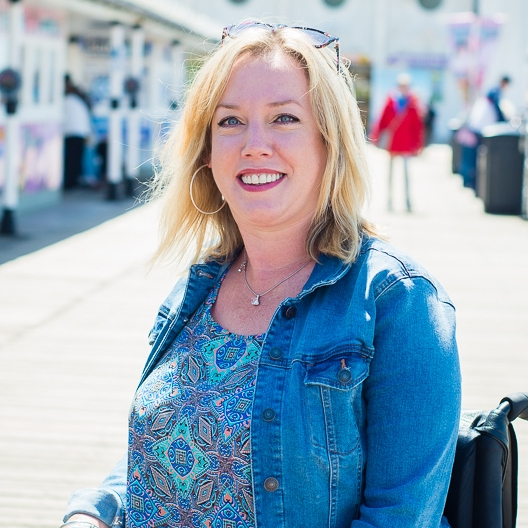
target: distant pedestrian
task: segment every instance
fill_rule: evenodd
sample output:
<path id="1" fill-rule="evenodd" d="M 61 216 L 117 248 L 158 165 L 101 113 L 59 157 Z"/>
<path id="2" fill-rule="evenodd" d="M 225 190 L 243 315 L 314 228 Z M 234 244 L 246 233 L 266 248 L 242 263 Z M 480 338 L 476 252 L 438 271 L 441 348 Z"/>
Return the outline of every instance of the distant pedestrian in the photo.
<path id="1" fill-rule="evenodd" d="M 482 131 L 485 127 L 500 122 L 506 122 L 510 116 L 506 116 L 502 107 L 503 103 L 503 97 L 506 87 L 511 83 L 511 79 L 507 76 L 503 76 L 498 85 L 489 90 L 486 94 L 477 98 L 472 106 L 467 119 L 467 124 L 470 129 L 477 134 L 481 135 Z"/>
<path id="2" fill-rule="evenodd" d="M 108 161 L 108 141 L 106 136 L 97 143 L 95 148 L 95 152 L 98 164 L 98 179 L 99 185 L 104 185 L 107 183 Z"/>
<path id="3" fill-rule="evenodd" d="M 495 112 L 497 122 L 503 122 L 508 121 L 501 107 L 501 101 L 505 90 L 511 82 L 510 76 L 503 76 L 500 81 L 498 86 L 494 87 L 488 92 L 487 97 L 488 100 L 492 105 Z"/>
<path id="4" fill-rule="evenodd" d="M 436 117 L 436 111 L 432 96 L 425 110 L 423 119 L 424 123 L 424 142 L 425 146 L 429 145 L 432 141 L 433 137 L 434 125 Z"/>
<path id="5" fill-rule="evenodd" d="M 374 127 L 372 135 L 378 146 L 388 151 L 390 155 L 388 186 L 388 207 L 391 211 L 393 206 L 392 197 L 393 162 L 394 156 L 402 156 L 404 165 L 406 205 L 408 211 L 412 210 L 410 195 L 410 186 L 408 164 L 409 158 L 418 154 L 424 146 L 424 128 L 423 113 L 419 99 L 410 89 L 411 77 L 407 74 L 400 74 L 397 79 L 397 88 L 388 94 L 379 120 Z"/>
<path id="6" fill-rule="evenodd" d="M 65 92 L 64 115 L 63 129 L 64 137 L 64 170 L 63 185 L 64 189 L 71 189 L 79 186 L 79 180 L 82 175 L 83 160 L 86 143 L 92 132 L 91 116 L 89 103 L 86 97 L 73 83 L 68 73 L 65 77 Z"/>
<path id="7" fill-rule="evenodd" d="M 503 98 L 506 87 L 510 85 L 511 81 L 510 76 L 503 76 L 498 85 L 489 90 L 486 94 L 477 97 L 470 110 L 465 124 L 457 134 L 457 140 L 462 147 L 460 172 L 463 178 L 465 186 L 476 190 L 477 174 L 477 149 L 481 142 L 483 129 L 489 126 L 501 122 L 506 122 L 510 116 L 504 110 L 504 103 Z"/>

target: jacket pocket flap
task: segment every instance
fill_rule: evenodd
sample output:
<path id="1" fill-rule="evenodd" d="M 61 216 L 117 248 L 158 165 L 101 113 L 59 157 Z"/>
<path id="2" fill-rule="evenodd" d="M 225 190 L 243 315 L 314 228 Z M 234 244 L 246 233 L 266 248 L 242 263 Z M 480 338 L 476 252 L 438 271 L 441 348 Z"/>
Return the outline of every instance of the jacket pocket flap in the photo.
<path id="1" fill-rule="evenodd" d="M 355 387 L 364 381 L 368 375 L 369 369 L 370 358 L 357 353 L 348 353 L 343 351 L 320 362 L 308 364 L 305 379 L 305 385 L 320 385 L 325 386 L 339 390 L 349 390 Z"/>

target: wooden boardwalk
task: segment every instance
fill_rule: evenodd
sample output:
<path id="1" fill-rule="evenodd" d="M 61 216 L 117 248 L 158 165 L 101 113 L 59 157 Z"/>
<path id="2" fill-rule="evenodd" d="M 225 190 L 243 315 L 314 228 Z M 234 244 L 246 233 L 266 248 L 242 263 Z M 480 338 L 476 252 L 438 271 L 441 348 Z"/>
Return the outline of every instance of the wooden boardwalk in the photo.
<path id="1" fill-rule="evenodd" d="M 150 206 L 137 209 L 84 233 L 0 266 L 0 499 L 0 528 L 56 528 L 59 524 L 70 492 L 77 488 L 97 485 L 126 448 L 127 410 L 148 350 L 147 335 L 160 302 L 171 288 L 176 274 L 168 269 L 145 273 L 145 262 L 153 248 L 155 239 L 155 212 Z M 450 174 L 450 153 L 447 146 L 432 146 L 411 164 L 415 213 L 404 213 L 401 192 L 396 192 L 394 213 L 384 210 L 387 156 L 373 147 L 369 152 L 375 178 L 370 218 L 385 225 L 391 240 L 423 263 L 445 285 L 458 309 L 458 336 L 464 380 L 463 406 L 473 408 L 492 408 L 507 393 L 528 389 L 528 223 L 516 217 L 500 217 L 483 214 L 482 203 L 461 185 L 460 177 Z M 518 528 L 528 528 L 528 422 L 518 422 L 516 427 L 521 448 Z"/>

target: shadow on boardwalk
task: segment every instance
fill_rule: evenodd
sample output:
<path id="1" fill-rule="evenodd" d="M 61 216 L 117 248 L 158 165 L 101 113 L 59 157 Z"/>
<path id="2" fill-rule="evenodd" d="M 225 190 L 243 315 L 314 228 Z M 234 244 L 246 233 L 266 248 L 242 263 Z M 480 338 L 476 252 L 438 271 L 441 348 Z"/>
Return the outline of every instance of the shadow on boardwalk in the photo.
<path id="1" fill-rule="evenodd" d="M 16 214 L 15 218 L 16 232 L 14 236 L 0 236 L 0 264 L 41 249 L 78 233 L 85 231 L 128 211 L 140 204 L 138 197 L 144 189 L 143 185 L 139 184 L 134 191 L 134 196 L 115 201 L 106 200 L 106 190 L 83 188 L 75 189 L 65 192 L 59 203 L 34 211 Z"/>

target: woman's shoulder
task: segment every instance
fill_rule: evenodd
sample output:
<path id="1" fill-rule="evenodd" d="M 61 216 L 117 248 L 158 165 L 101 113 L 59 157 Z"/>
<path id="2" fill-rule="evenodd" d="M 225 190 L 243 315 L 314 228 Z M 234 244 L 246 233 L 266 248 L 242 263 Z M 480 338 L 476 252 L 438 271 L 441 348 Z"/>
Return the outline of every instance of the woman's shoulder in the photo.
<path id="1" fill-rule="evenodd" d="M 427 270 L 415 259 L 403 250 L 387 241 L 375 236 L 363 237 L 361 248 L 359 261 L 363 259 L 366 264 L 371 265 L 376 265 L 383 269 L 391 270 L 393 269 L 404 270 L 411 275 L 415 273 L 421 273 L 428 274 Z"/>
<path id="2" fill-rule="evenodd" d="M 400 282 L 404 286 L 413 283 L 425 283 L 436 290 L 440 299 L 450 303 L 449 297 L 440 283 L 424 266 L 406 252 L 386 241 L 376 237 L 364 238 L 357 262 L 366 278 L 375 292 L 375 296 L 381 295 L 385 291 Z"/>

